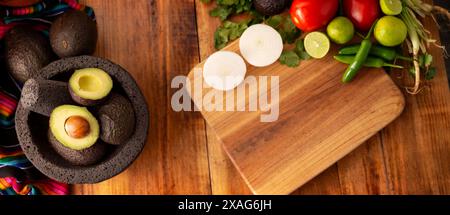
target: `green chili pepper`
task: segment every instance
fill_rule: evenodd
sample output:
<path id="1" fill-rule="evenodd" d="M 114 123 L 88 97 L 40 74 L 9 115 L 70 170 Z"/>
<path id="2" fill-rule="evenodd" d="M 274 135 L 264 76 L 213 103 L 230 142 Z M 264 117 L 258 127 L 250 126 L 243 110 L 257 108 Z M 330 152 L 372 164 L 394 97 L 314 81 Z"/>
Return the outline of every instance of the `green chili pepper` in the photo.
<path id="1" fill-rule="evenodd" d="M 395 59 L 399 59 L 408 61 L 412 61 L 412 59 L 401 55 L 397 53 L 395 49 L 390 48 L 381 46 L 373 45 L 369 53 L 371 55 L 382 58 L 387 61 L 392 61 Z M 354 45 L 346 47 L 345 47 L 339 50 L 339 54 L 342 55 L 355 55 L 358 51 L 360 48 L 360 44 L 356 44 L 358 45 Z"/>
<path id="2" fill-rule="evenodd" d="M 366 36 L 361 43 L 361 44 L 360 48 L 356 54 L 354 61 L 349 65 L 344 74 L 342 80 L 343 83 L 347 83 L 351 82 L 361 68 L 364 64 L 368 56 L 372 46 L 372 43 L 370 39 L 374 29 L 374 27 L 378 20 L 376 20 L 373 24 L 369 32 Z"/>
<path id="3" fill-rule="evenodd" d="M 403 66 L 386 63 L 383 59 L 369 56 L 364 63 L 364 66 L 367 67 L 377 68 L 388 67 L 403 69 Z M 355 56 L 349 55 L 338 55 L 333 58 L 342 63 L 349 64 L 350 64 L 355 60 Z"/>

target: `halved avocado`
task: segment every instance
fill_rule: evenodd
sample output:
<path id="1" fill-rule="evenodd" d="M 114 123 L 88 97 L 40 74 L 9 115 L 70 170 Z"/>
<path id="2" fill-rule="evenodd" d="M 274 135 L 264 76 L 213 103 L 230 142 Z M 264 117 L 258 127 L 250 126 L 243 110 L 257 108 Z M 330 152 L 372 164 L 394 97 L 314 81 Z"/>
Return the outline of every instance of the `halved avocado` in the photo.
<path id="1" fill-rule="evenodd" d="M 110 93 L 113 87 L 113 83 L 112 79 L 109 74 L 102 70 L 97 68 L 85 68 L 87 69 L 76 70 L 69 80 L 69 89 L 72 99 L 79 104 L 85 106 L 92 106 L 100 103 L 104 101 Z"/>
<path id="2" fill-rule="evenodd" d="M 99 123 L 95 117 L 89 112 L 87 108 L 70 105 L 63 105 L 54 109 L 51 114 L 49 123 L 51 132 L 58 141 L 63 145 L 68 148 L 75 150 L 81 150 L 86 149 L 94 145 L 97 141 L 99 137 L 100 129 Z"/>

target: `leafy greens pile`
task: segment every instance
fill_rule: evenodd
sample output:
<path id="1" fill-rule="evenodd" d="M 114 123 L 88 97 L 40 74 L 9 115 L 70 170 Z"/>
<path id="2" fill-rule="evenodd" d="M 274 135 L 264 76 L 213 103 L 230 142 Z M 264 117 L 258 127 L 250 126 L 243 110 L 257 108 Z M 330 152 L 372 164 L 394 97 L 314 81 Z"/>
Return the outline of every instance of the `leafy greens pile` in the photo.
<path id="1" fill-rule="evenodd" d="M 301 32 L 293 23 L 289 15 L 285 14 L 268 17 L 263 16 L 254 9 L 252 0 L 216 0 L 216 7 L 210 11 L 210 16 L 219 18 L 223 24 L 216 29 L 214 37 L 214 44 L 216 49 L 222 49 L 229 43 L 239 38 L 248 27 L 254 24 L 258 24 L 263 22 L 277 30 L 280 34 L 285 44 L 295 44 L 293 50 L 285 50 L 280 58 L 280 62 L 290 67 L 294 67 L 298 66 L 301 60 L 305 60 L 310 58 L 308 54 L 305 51 L 303 45 L 303 40 L 299 39 Z M 232 17 L 240 14 L 244 14 L 249 18 L 239 22 L 230 21 Z M 214 0 L 200 0 L 204 3 L 210 3 Z"/>
<path id="2" fill-rule="evenodd" d="M 217 17 L 224 21 L 232 15 L 236 14 L 240 14 L 246 12 L 248 12 L 252 10 L 252 0 L 217 0 L 217 7 L 211 11 L 210 10 L 210 15 L 214 17 Z M 210 0 L 200 0 L 204 3 L 209 3 L 212 1 Z"/>

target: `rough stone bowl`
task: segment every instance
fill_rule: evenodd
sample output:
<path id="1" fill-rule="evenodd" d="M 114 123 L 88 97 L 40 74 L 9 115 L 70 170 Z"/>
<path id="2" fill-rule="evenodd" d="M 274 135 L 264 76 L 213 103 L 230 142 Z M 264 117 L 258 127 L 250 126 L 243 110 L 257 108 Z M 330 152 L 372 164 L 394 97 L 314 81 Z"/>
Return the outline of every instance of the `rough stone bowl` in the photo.
<path id="1" fill-rule="evenodd" d="M 81 57 L 68 58 L 53 62 L 40 71 L 42 78 L 54 80 L 67 81 L 74 70 L 85 68 L 100 68 L 110 74 L 114 81 L 114 91 L 118 92 L 127 97 L 133 105 L 136 119 L 135 129 L 134 133 L 128 141 L 118 146 L 110 146 L 105 157 L 99 163 L 89 166 L 76 166 L 71 164 L 65 160 L 52 149 L 47 139 L 48 121 L 48 117 L 31 112 L 23 107 L 19 102 L 16 114 L 16 129 L 18 138 L 24 153 L 37 169 L 47 176 L 61 182 L 72 184 L 97 183 L 109 179 L 123 171 L 137 158 L 146 143 L 147 133 L 149 125 L 149 115 L 146 102 L 134 79 L 121 67 L 107 60 L 90 56 L 79 56 Z"/>

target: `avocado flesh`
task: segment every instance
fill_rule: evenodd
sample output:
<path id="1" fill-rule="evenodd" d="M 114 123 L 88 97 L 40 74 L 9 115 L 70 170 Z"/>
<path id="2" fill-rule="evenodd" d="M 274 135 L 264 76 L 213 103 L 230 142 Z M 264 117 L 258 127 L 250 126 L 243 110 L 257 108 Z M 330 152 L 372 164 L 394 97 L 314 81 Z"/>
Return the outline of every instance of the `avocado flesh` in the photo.
<path id="1" fill-rule="evenodd" d="M 257 11 L 262 14 L 268 16 L 276 15 L 282 13 L 286 7 L 287 3 L 288 5 L 290 1 L 288 0 L 254 0 L 254 6 Z"/>
<path id="2" fill-rule="evenodd" d="M 86 106 L 90 106 L 95 105 L 103 101 L 110 93 L 113 87 L 113 82 L 110 76 L 104 71 L 100 69 L 94 68 L 88 68 L 75 71 L 69 81 L 69 91 L 71 95 L 73 100 L 79 104 Z"/>
<path id="3" fill-rule="evenodd" d="M 35 78 L 39 77 L 39 71 L 50 63 L 54 58 L 49 41 L 39 32 L 27 26 L 16 26 L 7 33 L 4 40 L 5 42 L 5 56 L 7 68 L 14 79 L 22 84 L 31 78 Z"/>
<path id="4" fill-rule="evenodd" d="M 99 137 L 100 129 L 99 124 L 97 120 L 85 107 L 81 107 L 70 105 L 63 105 L 54 109 L 50 116 L 50 124 L 49 122 L 51 132 L 58 141 L 63 145 L 68 148 L 75 150 L 81 150 L 86 149 L 94 145 L 97 141 Z M 89 131 L 84 137 L 80 138 L 75 138 L 69 135 L 69 134 L 66 130 L 66 122 L 69 118 L 74 116 L 81 117 L 86 120 L 89 124 Z"/>

